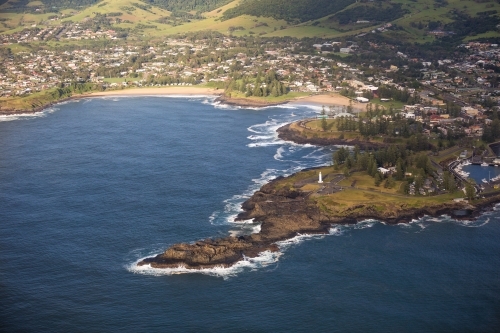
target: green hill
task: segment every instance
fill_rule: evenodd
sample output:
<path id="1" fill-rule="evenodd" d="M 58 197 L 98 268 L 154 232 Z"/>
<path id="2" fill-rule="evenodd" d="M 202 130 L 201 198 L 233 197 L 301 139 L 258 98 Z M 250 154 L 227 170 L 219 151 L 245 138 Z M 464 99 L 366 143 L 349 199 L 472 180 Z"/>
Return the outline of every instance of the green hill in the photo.
<path id="1" fill-rule="evenodd" d="M 417 43 L 431 42 L 443 38 L 465 41 L 484 38 L 500 40 L 500 0 L 34 0 L 0 0 L 0 33 L 11 33 L 34 28 L 38 29 L 73 22 L 100 25 L 119 30 L 131 38 L 158 37 L 206 30 L 210 30 L 233 36 L 292 37 L 301 38 L 305 37 L 331 39 L 369 34 L 365 39 Z"/>

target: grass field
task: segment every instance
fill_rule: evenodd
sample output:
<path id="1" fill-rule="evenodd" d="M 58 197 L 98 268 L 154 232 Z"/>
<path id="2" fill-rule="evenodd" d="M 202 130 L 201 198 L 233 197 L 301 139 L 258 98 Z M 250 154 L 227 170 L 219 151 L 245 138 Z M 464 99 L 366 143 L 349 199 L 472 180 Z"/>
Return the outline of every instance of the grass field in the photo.
<path id="1" fill-rule="evenodd" d="M 387 101 L 382 101 L 378 98 L 373 98 L 375 99 L 370 100 L 370 103 L 375 104 L 373 105 L 377 104 L 382 106 L 388 111 L 391 107 L 392 105 L 393 110 L 400 110 L 404 107 L 405 103 L 393 100 Z"/>
<path id="2" fill-rule="evenodd" d="M 446 194 L 437 196 L 425 197 L 400 195 L 361 189 L 346 188 L 342 191 L 335 193 L 313 198 L 324 211 L 337 216 L 347 216 L 357 212 L 369 212 L 373 210 L 383 214 L 388 217 L 393 217 L 402 212 L 409 209 L 416 208 L 432 207 L 451 202 L 454 198 L 463 197 L 463 193 L 459 192 L 452 194 Z"/>
<path id="3" fill-rule="evenodd" d="M 384 193 L 399 194 L 398 192 L 402 183 L 404 183 L 400 181 L 396 181 L 394 187 L 390 188 L 385 188 L 384 183 L 385 181 L 380 184 L 380 186 L 375 186 L 374 182 L 374 178 L 369 175 L 365 172 L 356 172 L 351 175 L 338 184 L 347 187 L 351 187 L 351 183 L 355 182 L 355 188 L 358 189 L 367 190 Z"/>
<path id="4" fill-rule="evenodd" d="M 402 182 L 396 182 L 396 186 L 391 189 L 384 189 L 383 184 L 379 187 L 374 186 L 374 179 L 364 172 L 356 172 L 347 179 L 338 184 L 344 187 L 342 191 L 326 195 L 314 195 L 311 200 L 314 200 L 323 211 L 338 216 L 345 216 L 353 213 L 359 211 L 374 209 L 379 212 L 383 212 L 390 216 L 396 213 L 412 208 L 417 208 L 430 207 L 449 202 L 455 198 L 463 197 L 463 193 L 459 191 L 455 193 L 428 197 L 422 196 L 409 196 L 398 193 L 399 188 Z M 290 177 L 283 179 L 278 183 L 277 188 L 289 187 L 287 188 L 299 187 L 301 190 L 314 192 L 318 190 L 322 187 L 317 181 L 319 172 L 321 171 L 325 180 L 329 177 L 339 175 L 339 172 L 334 170 L 333 167 L 325 167 L 318 169 L 299 172 Z M 350 186 L 355 179 L 356 181 L 355 187 Z"/>

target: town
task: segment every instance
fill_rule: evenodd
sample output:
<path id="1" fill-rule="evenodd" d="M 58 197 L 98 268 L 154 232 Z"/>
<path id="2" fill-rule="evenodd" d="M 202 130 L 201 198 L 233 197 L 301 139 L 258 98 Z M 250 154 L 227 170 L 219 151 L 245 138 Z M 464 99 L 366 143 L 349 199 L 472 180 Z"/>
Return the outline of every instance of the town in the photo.
<path id="1" fill-rule="evenodd" d="M 336 41 L 299 40 L 290 38 L 262 39 L 258 37 L 245 38 L 226 36 L 210 32 L 187 35 L 152 43 L 130 42 L 117 38 L 114 30 L 94 31 L 77 24 L 66 25 L 43 29 L 33 27 L 13 35 L 0 35 L 3 45 L 1 54 L 3 65 L 0 69 L 0 97 L 28 96 L 32 94 L 77 83 L 89 85 L 89 89 L 101 91 L 134 87 L 183 85 L 206 85 L 225 89 L 228 94 L 235 90 L 248 96 L 267 96 L 271 94 L 265 82 L 255 82 L 255 78 L 272 72 L 282 88 L 272 94 L 279 95 L 294 92 L 306 94 L 338 93 L 363 103 L 369 102 L 392 111 L 404 112 L 404 116 L 428 125 L 424 131 L 428 134 L 434 128 L 445 136 L 451 130 L 456 132 L 458 127 L 467 137 L 486 137 L 487 141 L 492 141 L 500 135 L 496 127 L 491 128 L 497 111 L 500 92 L 498 81 L 500 50 L 497 44 L 472 42 L 461 45 L 445 59 L 424 59 L 405 54 L 392 45 L 368 41 L 368 36 L 362 36 L 353 41 L 348 40 Z M 88 39 L 96 43 L 89 43 L 87 48 L 69 44 L 55 48 L 39 47 L 32 51 L 11 52 L 12 44 L 27 45 L 46 38 L 69 39 Z M 255 93 L 257 83 L 259 92 Z"/>

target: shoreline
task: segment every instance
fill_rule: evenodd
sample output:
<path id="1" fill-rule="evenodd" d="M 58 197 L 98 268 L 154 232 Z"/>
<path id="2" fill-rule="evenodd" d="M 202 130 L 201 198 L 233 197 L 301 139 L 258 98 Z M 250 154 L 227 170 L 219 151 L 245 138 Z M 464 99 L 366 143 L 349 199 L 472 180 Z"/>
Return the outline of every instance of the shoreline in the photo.
<path id="1" fill-rule="evenodd" d="M 329 106 L 346 107 L 351 104 L 355 110 L 362 111 L 366 110 L 366 104 L 353 102 L 348 98 L 336 93 L 325 93 L 314 95 L 290 98 L 279 102 L 269 102 L 265 100 L 261 100 L 248 98 L 234 98 L 226 97 L 222 89 L 194 86 L 172 86 L 168 87 L 146 88 L 137 88 L 114 90 L 99 92 L 94 92 L 76 95 L 50 102 L 44 105 L 28 110 L 24 110 L 0 109 L 0 116 L 10 116 L 36 114 L 55 105 L 69 101 L 88 98 L 111 97 L 172 96 L 211 96 L 216 97 L 216 101 L 227 105 L 243 107 L 265 107 L 289 104 L 294 105 Z"/>
<path id="2" fill-rule="evenodd" d="M 112 97 L 128 97 L 161 96 L 212 96 L 216 97 L 222 94 L 224 91 L 213 88 L 190 86 L 182 86 L 180 87 L 169 87 L 147 88 L 137 88 L 117 90 L 113 90 L 101 92 L 94 92 L 75 95 L 54 101 L 42 106 L 37 107 L 31 110 L 0 110 L 0 116 L 11 116 L 33 114 L 39 113 L 46 109 L 58 104 L 74 100 L 89 98 Z"/>

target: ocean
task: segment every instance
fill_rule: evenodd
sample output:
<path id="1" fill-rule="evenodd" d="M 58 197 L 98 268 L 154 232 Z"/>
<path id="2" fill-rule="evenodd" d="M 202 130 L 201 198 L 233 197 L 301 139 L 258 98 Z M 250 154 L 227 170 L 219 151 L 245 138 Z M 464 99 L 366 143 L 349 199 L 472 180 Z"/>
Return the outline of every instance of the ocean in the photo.
<path id="1" fill-rule="evenodd" d="M 297 104 L 256 109 L 229 107 L 214 102 L 213 98 L 204 96 L 186 97 L 146 96 L 84 99 L 60 104 L 34 116 L 1 117 L 0 125 L 0 330 L 7 332 L 236 332 L 392 332 L 499 332 L 500 322 L 500 208 L 485 213 L 476 220 L 456 221 L 447 216 L 436 218 L 427 217 L 395 226 L 370 219 L 350 226 L 332 226 L 329 235 L 316 236 L 302 235 L 280 243 L 280 253 L 266 253 L 228 269 L 214 269 L 192 273 L 180 269 L 158 270 L 135 266 L 140 259 L 160 253 L 174 243 L 195 241 L 204 238 L 258 232 L 260 225 L 251 221 L 234 223 L 243 201 L 269 180 L 310 167 L 329 165 L 334 148 L 295 145 L 278 139 L 275 130 L 282 125 L 318 113 L 321 108 Z M 488 174 L 487 168 L 478 166 L 479 180 Z"/>

